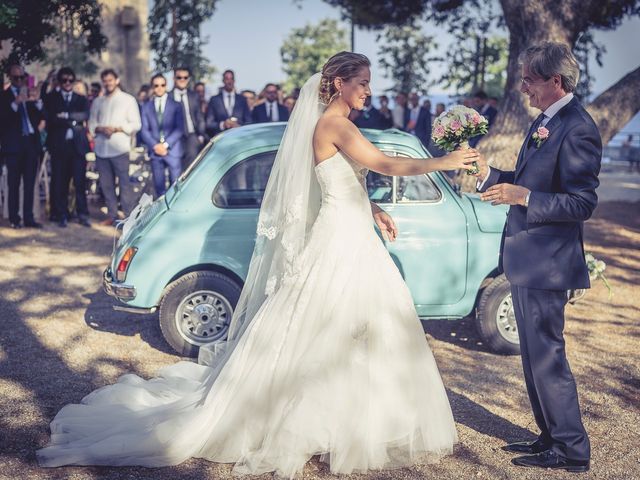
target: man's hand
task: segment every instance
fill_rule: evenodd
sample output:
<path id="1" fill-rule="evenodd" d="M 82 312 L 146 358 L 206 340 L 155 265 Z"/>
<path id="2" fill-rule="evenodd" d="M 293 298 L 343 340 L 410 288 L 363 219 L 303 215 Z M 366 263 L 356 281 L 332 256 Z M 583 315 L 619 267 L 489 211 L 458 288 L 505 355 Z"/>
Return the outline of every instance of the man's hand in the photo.
<path id="1" fill-rule="evenodd" d="M 478 168 L 478 173 L 470 174 L 477 177 L 480 182 L 484 181 L 489 173 L 489 169 L 487 159 L 481 154 L 483 153 L 478 152 L 478 157 L 476 161 Z"/>
<path id="2" fill-rule="evenodd" d="M 156 155 L 163 156 L 167 156 L 168 152 L 167 148 L 164 143 L 159 143 L 155 145 L 154 144 L 153 150 Z"/>
<path id="3" fill-rule="evenodd" d="M 26 102 L 28 99 L 28 97 L 27 96 L 22 94 L 23 93 L 20 93 L 15 97 L 14 102 L 17 104 L 15 105 L 19 105 Z"/>
<path id="4" fill-rule="evenodd" d="M 224 125 L 225 129 L 235 128 L 240 126 L 235 117 L 231 117 L 231 118 L 224 121 Z"/>
<path id="5" fill-rule="evenodd" d="M 384 239 L 393 242 L 397 238 L 398 232 L 397 228 L 393 219 L 391 216 L 381 209 L 372 215 L 376 224 L 380 230 Z"/>
<path id="6" fill-rule="evenodd" d="M 520 205 L 524 206 L 526 197 L 530 190 L 524 187 L 516 185 L 504 183 L 494 185 L 481 194 L 481 201 L 490 201 L 494 205 L 506 204 L 509 205 Z"/>

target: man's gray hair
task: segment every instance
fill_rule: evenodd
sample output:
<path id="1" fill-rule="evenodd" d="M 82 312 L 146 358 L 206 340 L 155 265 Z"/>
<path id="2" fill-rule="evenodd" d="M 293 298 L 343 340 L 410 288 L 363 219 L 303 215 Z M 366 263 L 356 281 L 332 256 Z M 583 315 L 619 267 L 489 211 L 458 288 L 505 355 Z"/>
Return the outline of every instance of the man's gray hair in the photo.
<path id="1" fill-rule="evenodd" d="M 565 92 L 573 92 L 576 88 L 580 74 L 580 69 L 577 61 L 568 45 L 563 43 L 551 42 L 545 42 L 538 45 L 532 46 L 523 51 L 519 57 L 519 62 L 524 65 L 535 75 L 543 78 L 546 80 L 557 74 L 560 75 L 562 87 Z"/>

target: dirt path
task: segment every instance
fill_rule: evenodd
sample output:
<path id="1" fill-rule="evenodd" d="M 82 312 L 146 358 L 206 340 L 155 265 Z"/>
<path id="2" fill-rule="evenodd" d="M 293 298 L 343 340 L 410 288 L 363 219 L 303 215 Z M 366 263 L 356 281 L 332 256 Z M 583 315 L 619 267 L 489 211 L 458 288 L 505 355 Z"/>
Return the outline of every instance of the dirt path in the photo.
<path id="1" fill-rule="evenodd" d="M 34 450 L 48 442 L 48 423 L 63 405 L 77 401 L 97 387 L 113 382 L 126 371 L 149 377 L 160 367 L 178 361 L 163 341 L 154 314 L 144 317 L 112 311 L 112 301 L 101 291 L 100 276 L 111 250 L 111 228 L 97 226 L 90 230 L 72 224 L 65 232 L 50 224 L 41 232 L 10 230 L 6 221 L 0 221 L 0 381 L 0 479 L 230 479 L 230 467 L 195 459 L 175 467 L 156 469 L 135 468 L 77 467 L 42 469 L 35 464 Z M 603 202 L 586 228 L 587 248 L 608 263 L 607 273 L 616 292 L 610 302 L 604 287 L 598 283 L 580 304 L 568 307 L 567 346 L 573 371 L 576 376 L 587 429 L 591 437 L 593 451 L 592 470 L 579 478 L 616 479 L 640 478 L 640 353 L 638 349 L 640 306 L 640 203 Z M 506 442 L 533 437 L 536 428 L 530 415 L 518 358 L 492 355 L 483 348 L 470 318 L 459 322 L 431 321 L 424 325 L 441 370 L 457 422 L 460 440 L 453 455 L 434 465 L 418 465 L 409 469 L 352 477 L 375 479 L 482 479 L 539 479 L 541 471 L 517 469 L 509 463 L 511 456 L 499 449 Z M 306 467 L 304 479 L 335 478 L 315 459 Z M 576 478 L 556 471 L 549 478 Z"/>

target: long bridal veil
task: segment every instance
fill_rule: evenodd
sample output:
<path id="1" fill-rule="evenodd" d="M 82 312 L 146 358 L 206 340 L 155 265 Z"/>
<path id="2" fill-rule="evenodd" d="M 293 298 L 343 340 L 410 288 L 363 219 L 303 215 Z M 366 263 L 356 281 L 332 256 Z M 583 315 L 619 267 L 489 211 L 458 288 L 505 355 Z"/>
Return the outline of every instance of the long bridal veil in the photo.
<path id="1" fill-rule="evenodd" d="M 313 133 L 317 123 L 325 108 L 319 98 L 321 73 L 315 73 L 303 86 L 288 123 L 271 171 L 262 202 L 257 227 L 257 237 L 246 280 L 231 322 L 227 341 L 200 348 L 199 363 L 215 366 L 241 336 L 268 296 L 277 289 L 284 279 L 293 277 L 298 269 L 297 260 L 305 245 L 311 228 L 318 214 L 320 206 L 320 187 L 314 172 Z"/>

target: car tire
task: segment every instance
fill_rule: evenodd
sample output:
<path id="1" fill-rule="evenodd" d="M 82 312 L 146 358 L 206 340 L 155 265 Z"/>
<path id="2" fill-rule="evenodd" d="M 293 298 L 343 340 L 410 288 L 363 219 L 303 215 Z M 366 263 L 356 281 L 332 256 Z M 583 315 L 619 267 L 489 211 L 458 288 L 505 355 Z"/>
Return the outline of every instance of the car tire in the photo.
<path id="1" fill-rule="evenodd" d="M 520 354 L 520 349 L 511 296 L 510 284 L 504 275 L 499 275 L 485 288 L 481 295 L 477 310 L 477 328 L 483 340 L 492 352 L 510 355 Z"/>
<path id="2" fill-rule="evenodd" d="M 231 318 L 241 292 L 241 287 L 233 280 L 227 276 L 218 272 L 210 271 L 196 271 L 184 275 L 172 282 L 166 287 L 160 303 L 159 312 L 159 320 L 160 328 L 165 339 L 178 354 L 189 357 L 197 357 L 201 345 L 207 344 L 226 339 Z"/>

